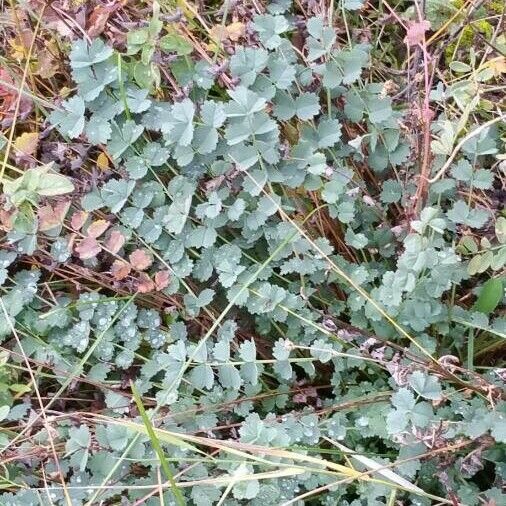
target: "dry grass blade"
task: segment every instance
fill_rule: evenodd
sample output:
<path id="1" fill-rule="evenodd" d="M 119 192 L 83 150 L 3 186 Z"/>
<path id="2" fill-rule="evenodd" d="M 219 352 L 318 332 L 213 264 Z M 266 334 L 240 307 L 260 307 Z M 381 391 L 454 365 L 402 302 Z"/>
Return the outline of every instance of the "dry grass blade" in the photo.
<path id="1" fill-rule="evenodd" d="M 185 442 L 214 449 L 237 456 L 245 460 L 269 466 L 281 466 L 280 472 L 287 468 L 289 473 L 307 472 L 341 476 L 346 480 L 358 480 L 369 481 L 409 491 L 417 495 L 433 498 L 445 504 L 452 504 L 452 502 L 439 497 L 429 494 L 393 472 L 388 468 L 400 464 L 395 462 L 392 466 L 381 466 L 369 458 L 355 454 L 345 447 L 340 448 L 343 452 L 348 453 L 371 469 L 364 473 L 347 466 L 341 465 L 325 459 L 310 456 L 287 450 L 249 444 L 227 440 L 223 441 L 203 437 L 171 432 L 163 429 L 152 427 L 159 440 L 169 444 L 175 444 L 178 439 Z M 110 423 L 126 427 L 140 434 L 149 434 L 145 426 L 128 420 L 120 420 L 94 414 L 93 419 L 106 423 Z M 209 482 L 205 480 L 197 483 L 230 483 L 231 479 L 239 481 L 244 480 L 258 479 L 263 476 L 261 472 L 239 478 L 233 477 L 214 479 Z M 379 474 L 388 481 L 374 478 L 371 474 Z M 290 464 L 284 464 L 278 459 L 286 459 Z M 185 482 L 177 483 L 177 487 L 183 487 Z M 268 456 L 276 460 L 271 461 Z M 294 467 L 294 463 L 300 464 Z M 265 477 L 270 476 L 268 472 Z"/>

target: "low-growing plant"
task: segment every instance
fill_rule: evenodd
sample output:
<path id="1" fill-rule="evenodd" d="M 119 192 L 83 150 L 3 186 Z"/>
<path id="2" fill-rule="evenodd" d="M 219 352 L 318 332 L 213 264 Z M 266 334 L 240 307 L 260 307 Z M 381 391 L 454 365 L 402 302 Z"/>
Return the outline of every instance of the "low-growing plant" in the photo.
<path id="1" fill-rule="evenodd" d="M 426 34 L 430 26 L 405 6 L 405 58 L 415 52 L 426 86 L 398 92 L 405 79 L 384 80 L 375 65 L 382 44 L 352 32 L 366 15 L 382 17 L 371 2 L 343 0 L 323 10 L 312 3 L 278 0 L 250 7 L 225 2 L 212 30 L 197 9 L 183 1 L 177 14 L 154 2 L 150 18 L 113 44 L 102 37 L 72 39 L 68 54 L 73 86 L 46 116 L 51 136 L 84 145 L 89 157 L 72 169 L 53 156 L 53 166 L 37 164 L 19 174 L 8 165 L 10 142 L 6 143 L 1 224 L 5 234 L 0 255 L 0 333 L 3 353 L 0 368 L 0 410 L 3 481 L 2 505 L 71 504 L 176 504 L 215 505 L 364 504 L 501 504 L 506 434 L 503 361 L 505 326 L 498 309 L 504 297 L 506 219 L 496 207 L 495 192 L 504 181 L 503 112 L 479 107 L 501 72 L 483 62 L 468 67 L 449 65 L 459 76 L 453 82 L 431 81 Z M 449 13 L 429 2 L 434 32 L 463 7 L 450 5 Z M 22 385 L 20 375 L 35 379 Z"/>

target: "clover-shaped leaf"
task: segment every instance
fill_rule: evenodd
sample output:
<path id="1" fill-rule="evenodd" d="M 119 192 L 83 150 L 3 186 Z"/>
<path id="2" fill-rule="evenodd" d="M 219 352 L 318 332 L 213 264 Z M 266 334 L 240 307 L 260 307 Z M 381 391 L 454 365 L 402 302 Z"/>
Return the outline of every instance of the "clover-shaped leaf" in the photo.
<path id="1" fill-rule="evenodd" d="M 113 49 L 105 44 L 102 40 L 97 38 L 95 39 L 89 45 L 86 39 L 79 39 L 73 44 L 70 56 L 71 65 L 74 70 L 91 66 L 106 60 L 112 55 Z"/>
<path id="2" fill-rule="evenodd" d="M 255 15 L 253 26 L 258 33 L 261 42 L 269 49 L 275 49 L 281 44 L 282 40 L 280 35 L 288 30 L 289 24 L 284 16 L 275 16 L 268 14 Z"/>
<path id="3" fill-rule="evenodd" d="M 85 119 L 84 115 L 85 111 L 85 105 L 83 99 L 78 96 L 74 96 L 61 104 L 62 110 L 54 110 L 49 117 L 49 121 L 53 124 L 57 126 L 59 131 L 63 134 L 71 138 L 76 138 L 82 133 L 85 125 Z"/>

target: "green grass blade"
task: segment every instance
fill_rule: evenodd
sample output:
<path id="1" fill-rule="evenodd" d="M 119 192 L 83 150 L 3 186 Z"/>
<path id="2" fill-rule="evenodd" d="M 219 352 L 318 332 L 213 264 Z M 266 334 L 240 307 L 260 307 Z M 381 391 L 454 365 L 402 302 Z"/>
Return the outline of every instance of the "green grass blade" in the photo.
<path id="1" fill-rule="evenodd" d="M 138 391 L 133 382 L 131 381 L 130 383 L 133 396 L 141 417 L 151 441 L 153 447 L 158 457 L 161 466 L 169 482 L 176 501 L 179 506 L 185 506 L 186 502 L 182 493 L 177 486 L 171 467 L 168 461 L 166 460 L 165 455 L 148 416 L 143 405 L 142 400 Z"/>

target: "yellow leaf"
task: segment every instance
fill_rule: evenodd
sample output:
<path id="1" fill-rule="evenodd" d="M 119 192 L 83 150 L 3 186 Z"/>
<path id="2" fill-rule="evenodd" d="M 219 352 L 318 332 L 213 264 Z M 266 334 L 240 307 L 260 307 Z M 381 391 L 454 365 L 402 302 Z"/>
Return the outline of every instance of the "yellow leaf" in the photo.
<path id="1" fill-rule="evenodd" d="M 488 61 L 485 65 L 491 69 L 496 77 L 500 76 L 502 74 L 506 73 L 506 57 L 503 56 L 499 56 Z"/>
<path id="2" fill-rule="evenodd" d="M 12 40 L 8 42 L 12 49 L 10 55 L 13 59 L 14 59 L 21 62 L 24 57 L 25 53 L 23 45 L 18 43 L 16 40 Z"/>
<path id="3" fill-rule="evenodd" d="M 22 61 L 26 56 L 31 43 L 32 34 L 29 29 L 23 29 L 20 34 L 16 37 L 9 40 L 8 42 L 12 49 L 11 53 L 11 57 L 18 61 Z"/>
<path id="4" fill-rule="evenodd" d="M 14 147 L 20 154 L 27 155 L 33 155 L 35 152 L 38 146 L 39 137 L 37 133 L 34 132 L 30 133 L 24 133 L 17 137 L 14 143 Z"/>
<path id="5" fill-rule="evenodd" d="M 245 25 L 241 22 L 234 22 L 226 26 L 218 25 L 213 26 L 210 30 L 210 35 L 213 40 L 221 42 L 227 39 L 234 41 L 238 41 L 240 37 L 245 36 Z"/>
<path id="6" fill-rule="evenodd" d="M 192 20 L 195 18 L 195 8 L 189 4 L 186 0 L 177 0 L 176 2 L 177 6 L 181 9 L 187 19 Z"/>
<path id="7" fill-rule="evenodd" d="M 102 152 L 98 155 L 97 160 L 97 164 L 98 168 L 104 171 L 109 169 L 109 160 L 106 154 Z"/>
<path id="8" fill-rule="evenodd" d="M 238 41 L 241 36 L 242 38 L 245 34 L 245 27 L 244 23 L 240 22 L 234 22 L 226 26 L 228 37 L 231 41 Z"/>

